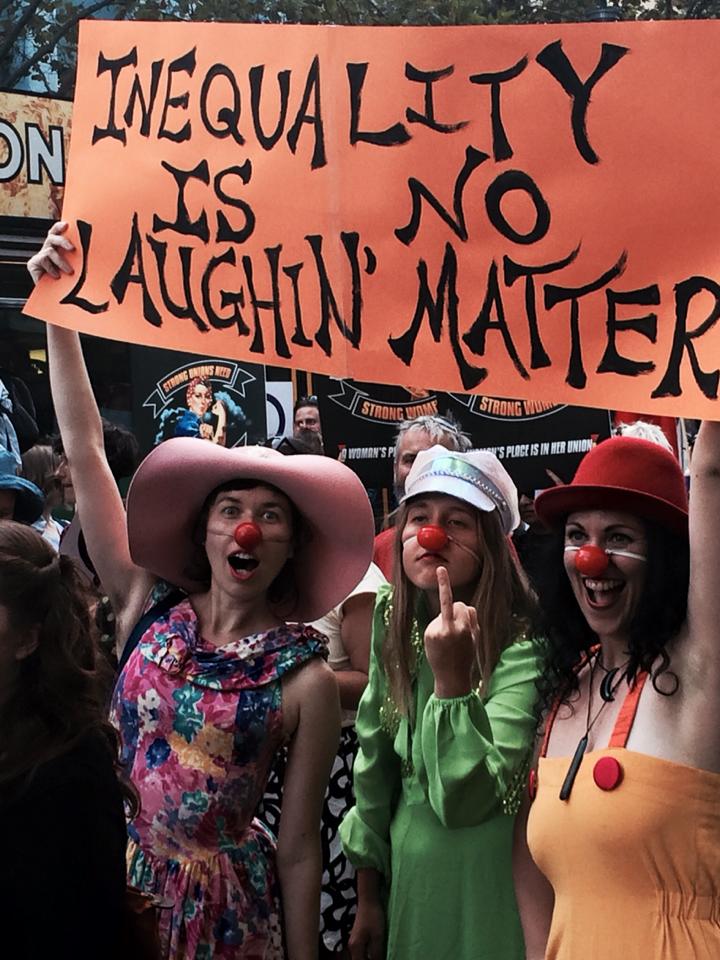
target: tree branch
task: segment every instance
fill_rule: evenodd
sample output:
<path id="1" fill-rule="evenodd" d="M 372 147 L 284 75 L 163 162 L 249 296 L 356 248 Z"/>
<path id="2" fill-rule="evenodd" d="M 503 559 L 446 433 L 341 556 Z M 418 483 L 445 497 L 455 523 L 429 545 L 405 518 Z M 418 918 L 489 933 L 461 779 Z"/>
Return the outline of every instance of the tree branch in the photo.
<path id="1" fill-rule="evenodd" d="M 5 9 L 17 1 L 15 0 L 0 0 L 0 13 L 2 13 Z"/>
<path id="2" fill-rule="evenodd" d="M 38 49 L 34 55 L 23 63 L 6 81 L 6 85 L 12 87 L 34 66 L 55 49 L 60 40 L 70 32 L 81 19 L 86 19 L 92 14 L 105 7 L 114 6 L 113 0 L 101 0 L 88 7 L 83 7 L 60 27 L 54 37 Z"/>
<path id="3" fill-rule="evenodd" d="M 8 33 L 0 46 L 0 63 L 3 63 L 18 37 L 28 23 L 34 16 L 42 0 L 31 0 L 21 17 L 17 20 L 13 27 Z"/>

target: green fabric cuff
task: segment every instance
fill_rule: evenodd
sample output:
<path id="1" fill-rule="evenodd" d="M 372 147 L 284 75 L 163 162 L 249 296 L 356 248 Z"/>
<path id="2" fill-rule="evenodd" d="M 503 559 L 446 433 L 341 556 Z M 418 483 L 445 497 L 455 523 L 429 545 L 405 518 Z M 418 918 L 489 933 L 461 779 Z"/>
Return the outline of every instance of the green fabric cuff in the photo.
<path id="1" fill-rule="evenodd" d="M 367 868 L 372 868 L 382 873 L 385 877 L 390 878 L 390 846 L 388 841 L 377 834 L 361 819 L 357 807 L 353 807 L 344 818 L 340 826 L 339 833 L 345 855 L 356 869 Z"/>

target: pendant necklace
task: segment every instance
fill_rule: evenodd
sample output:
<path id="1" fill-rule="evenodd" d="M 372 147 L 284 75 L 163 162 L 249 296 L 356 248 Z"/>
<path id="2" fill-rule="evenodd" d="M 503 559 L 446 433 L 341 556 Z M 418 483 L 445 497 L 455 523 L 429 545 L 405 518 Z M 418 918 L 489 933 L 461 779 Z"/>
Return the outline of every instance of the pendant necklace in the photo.
<path id="1" fill-rule="evenodd" d="M 588 744 L 589 734 L 608 703 L 613 702 L 615 693 L 625 677 L 624 669 L 617 681 L 613 683 L 616 675 L 621 668 L 613 668 L 607 671 L 601 685 L 601 695 L 602 703 L 591 720 L 592 699 L 595 668 L 598 663 L 605 669 L 600 659 L 600 652 L 599 650 L 590 668 L 590 675 L 585 735 L 579 741 L 561 788 L 559 798 L 565 802 L 570 796 L 575 780 Z"/>

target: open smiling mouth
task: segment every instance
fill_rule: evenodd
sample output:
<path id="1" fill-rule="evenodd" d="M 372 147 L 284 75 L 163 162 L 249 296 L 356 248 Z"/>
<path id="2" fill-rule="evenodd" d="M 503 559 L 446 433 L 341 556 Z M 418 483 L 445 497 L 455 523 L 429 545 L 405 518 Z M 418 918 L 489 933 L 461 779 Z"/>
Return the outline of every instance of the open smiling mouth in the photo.
<path id="1" fill-rule="evenodd" d="M 620 580 L 600 579 L 585 578 L 583 583 L 588 601 L 591 607 L 598 609 L 610 607 L 615 603 L 621 594 L 625 586 L 625 582 Z"/>
<path id="2" fill-rule="evenodd" d="M 251 555 L 239 551 L 228 556 L 228 562 L 234 577 L 241 580 L 247 579 L 252 575 L 259 565 L 259 561 Z"/>

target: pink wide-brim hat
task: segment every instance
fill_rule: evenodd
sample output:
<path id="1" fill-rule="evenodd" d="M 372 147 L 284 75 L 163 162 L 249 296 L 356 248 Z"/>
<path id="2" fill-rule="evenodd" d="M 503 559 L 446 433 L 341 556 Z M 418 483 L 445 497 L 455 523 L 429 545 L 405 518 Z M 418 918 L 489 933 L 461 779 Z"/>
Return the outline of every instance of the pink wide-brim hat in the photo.
<path id="1" fill-rule="evenodd" d="M 135 564 L 189 593 L 207 590 L 207 584 L 193 580 L 187 571 L 198 549 L 193 539 L 199 514 L 208 495 L 219 486 L 234 480 L 253 480 L 276 487 L 290 499 L 304 519 L 310 534 L 310 540 L 297 548 L 294 557 L 297 600 L 293 608 L 282 612 L 287 619 L 305 622 L 316 620 L 344 600 L 364 576 L 371 560 L 374 532 L 373 513 L 365 490 L 357 476 L 340 462 L 317 455 L 285 456 L 270 448 L 249 446 L 228 449 L 197 438 L 175 438 L 158 445 L 141 463 L 128 490 L 127 521 L 131 556 Z"/>

